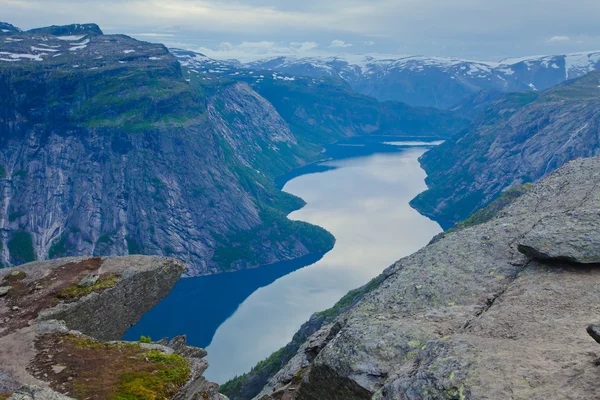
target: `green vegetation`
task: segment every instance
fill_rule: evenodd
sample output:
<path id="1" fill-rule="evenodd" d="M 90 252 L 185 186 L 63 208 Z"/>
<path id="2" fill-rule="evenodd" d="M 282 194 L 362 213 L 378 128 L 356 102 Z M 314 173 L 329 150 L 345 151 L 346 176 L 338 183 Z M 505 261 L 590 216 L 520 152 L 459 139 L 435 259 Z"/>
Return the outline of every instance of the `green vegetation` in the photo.
<path id="1" fill-rule="evenodd" d="M 118 400 L 151 400 L 171 398 L 175 395 L 181 386 L 185 385 L 189 378 L 190 374 L 190 369 L 188 361 L 184 358 L 176 354 L 167 354 L 156 350 L 152 350 L 140 356 L 140 360 L 146 360 L 153 364 L 153 371 L 141 371 L 124 374 L 118 383 L 118 387 L 112 398 Z"/>
<path id="2" fill-rule="evenodd" d="M 24 263 L 31 262 L 36 260 L 35 252 L 31 235 L 27 232 L 21 231 L 17 231 L 19 232 L 14 232 L 8 242 L 8 247 L 10 254 L 11 259 L 15 261 L 15 263 Z"/>
<path id="3" fill-rule="evenodd" d="M 114 344 L 96 341 L 86 337 L 67 335 L 65 340 L 67 349 L 63 350 L 74 356 L 65 359 L 66 369 L 81 368 L 81 364 L 77 364 L 77 359 L 86 359 L 86 370 L 76 373 L 72 382 L 72 393 L 77 398 L 86 398 L 92 395 L 98 395 L 102 398 L 117 400 L 156 400 L 172 398 L 189 380 L 191 373 L 189 362 L 186 358 L 176 354 L 167 354 L 157 350 L 146 350 L 141 348 L 139 344 L 129 343 Z M 76 364 L 70 366 L 71 361 Z"/>
<path id="4" fill-rule="evenodd" d="M 97 245 L 105 243 L 109 244 L 113 242 L 112 236 L 114 235 L 110 233 L 109 233 L 101 235 L 98 239 L 97 238 L 96 245 Z"/>
<path id="5" fill-rule="evenodd" d="M 131 255 L 139 254 L 143 254 L 143 250 L 138 244 L 137 240 L 133 237 L 130 237 L 126 239 L 126 240 L 128 248 L 128 253 Z"/>
<path id="6" fill-rule="evenodd" d="M 334 319 L 354 305 L 359 301 L 367 294 L 378 288 L 385 279 L 384 275 L 380 275 L 369 282 L 369 283 L 362 287 L 351 291 L 340 300 L 330 309 L 317 313 L 317 315 L 325 318 L 326 323 L 333 321 Z"/>
<path id="7" fill-rule="evenodd" d="M 19 218 L 26 215 L 26 213 L 22 212 L 11 212 L 8 217 L 9 221 L 9 222 L 13 222 L 17 220 Z"/>
<path id="8" fill-rule="evenodd" d="M 526 184 L 517 185 L 504 192 L 503 194 L 484 208 L 472 214 L 470 217 L 463 221 L 458 223 L 452 228 L 441 233 L 432 239 L 432 242 L 438 241 L 449 233 L 461 230 L 470 227 L 485 223 L 496 217 L 498 213 L 511 204 L 518 198 L 525 194 L 533 187 L 533 183 L 524 183 Z"/>
<path id="9" fill-rule="evenodd" d="M 517 199 L 526 193 L 533 187 L 533 183 L 524 183 L 526 184 L 517 185 L 504 192 L 501 196 L 492 202 L 487 206 L 471 215 L 468 219 L 458 223 L 452 230 L 458 230 L 477 225 L 487 222 L 494 218 L 498 213 Z"/>
<path id="10" fill-rule="evenodd" d="M 220 241 L 221 245 L 215 251 L 213 260 L 217 262 L 223 271 L 230 271 L 234 262 L 242 260 L 254 265 L 260 264 L 259 249 L 259 244 L 265 241 L 285 243 L 287 242 L 291 245 L 297 239 L 302 241 L 308 250 L 312 253 L 324 252 L 331 249 L 335 243 L 335 238 L 327 231 L 320 227 L 299 221 L 293 221 L 287 218 L 285 214 L 270 207 L 265 207 L 261 210 L 260 217 L 263 224 L 246 231 L 241 231 L 229 238 L 224 238 Z"/>
<path id="11" fill-rule="evenodd" d="M 275 352 L 266 359 L 258 363 L 250 372 L 256 372 L 273 374 L 283 367 L 283 357 L 285 348 L 282 348 Z M 249 373 L 238 376 L 237 376 L 219 387 L 219 392 L 227 396 L 232 396 L 240 391 L 249 374 Z"/>
<path id="12" fill-rule="evenodd" d="M 151 344 L 152 342 L 152 340 L 150 336 L 146 337 L 147 336 L 141 336 L 139 341 L 142 343 Z"/>
<path id="13" fill-rule="evenodd" d="M 154 74 L 143 69 L 135 68 L 120 72 L 116 76 L 110 73 L 102 74 L 96 73 L 84 80 L 89 84 L 87 99 L 81 103 L 69 102 L 69 104 L 80 104 L 73 112 L 73 116 L 76 121 L 89 128 L 118 127 L 130 132 L 142 132 L 159 128 L 165 125 L 184 125 L 202 120 L 205 114 L 199 91 L 191 88 L 186 82 L 171 74 Z M 60 76 L 61 80 L 81 79 L 82 76 Z M 57 104 L 66 103 L 68 99 L 56 99 Z M 78 93 L 72 93 L 73 97 Z"/>
<path id="14" fill-rule="evenodd" d="M 19 171 L 15 171 L 12 176 L 14 180 L 14 178 L 23 178 L 27 176 L 27 171 L 23 170 L 17 170 Z"/>
<path id="15" fill-rule="evenodd" d="M 288 220 L 287 214 L 300 208 L 305 204 L 303 200 L 295 196 L 279 191 L 274 187 L 272 178 L 268 178 L 240 164 L 239 160 L 230 146 L 223 139 L 218 139 L 223 151 L 223 155 L 231 169 L 236 173 L 238 181 L 247 192 L 253 194 L 256 204 L 260 211 L 260 217 L 262 224 L 252 229 L 237 232 L 227 237 L 220 237 L 218 241 L 219 245 L 215 250 L 213 260 L 218 264 L 222 271 L 231 271 L 235 262 L 245 262 L 255 266 L 262 263 L 259 249 L 263 247 L 265 242 L 277 242 L 293 246 L 296 240 L 300 240 L 311 253 L 325 252 L 333 247 L 335 239 L 330 233 L 319 227 L 307 223 Z M 279 171 L 286 171 L 281 164 L 272 164 L 265 171 L 270 176 L 274 176 Z M 273 155 L 273 159 L 278 159 L 279 155 Z"/>
<path id="16" fill-rule="evenodd" d="M 3 281 L 7 283 L 11 283 L 20 281 L 26 278 L 27 274 L 23 271 L 16 271 L 11 274 L 6 276 L 5 276 Z"/>
<path id="17" fill-rule="evenodd" d="M 67 239 L 65 235 L 63 235 L 56 239 L 55 240 L 50 248 L 48 253 L 48 257 L 49 259 L 53 259 L 63 257 L 67 254 L 67 250 L 68 251 L 66 247 Z"/>
<path id="18" fill-rule="evenodd" d="M 116 274 L 110 274 L 100 278 L 94 285 L 87 287 L 80 287 L 76 284 L 64 289 L 56 295 L 56 299 L 67 302 L 73 302 L 94 292 L 99 293 L 107 289 L 114 287 L 117 283 L 120 276 Z"/>

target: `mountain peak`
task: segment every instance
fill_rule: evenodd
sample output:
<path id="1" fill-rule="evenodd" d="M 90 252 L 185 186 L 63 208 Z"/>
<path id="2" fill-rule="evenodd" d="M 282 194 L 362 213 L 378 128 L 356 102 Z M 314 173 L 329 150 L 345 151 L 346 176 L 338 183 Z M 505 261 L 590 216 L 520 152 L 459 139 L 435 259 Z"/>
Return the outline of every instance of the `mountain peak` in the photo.
<path id="1" fill-rule="evenodd" d="M 21 30 L 13 25 L 9 23 L 0 21 L 0 34 L 16 33 L 21 32 Z"/>
<path id="2" fill-rule="evenodd" d="M 29 33 L 38 34 L 47 34 L 56 36 L 77 35 L 83 34 L 90 35 L 103 35 L 103 32 L 97 24 L 90 23 L 88 24 L 75 24 L 59 26 L 55 25 L 47 27 L 37 28 L 28 31 Z"/>

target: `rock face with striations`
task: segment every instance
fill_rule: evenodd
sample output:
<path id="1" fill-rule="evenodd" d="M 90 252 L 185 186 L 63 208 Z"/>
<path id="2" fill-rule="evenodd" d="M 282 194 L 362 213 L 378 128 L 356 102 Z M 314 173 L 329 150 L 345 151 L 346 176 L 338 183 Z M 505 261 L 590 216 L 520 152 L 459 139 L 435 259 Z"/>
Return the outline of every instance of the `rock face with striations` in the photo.
<path id="1" fill-rule="evenodd" d="M 104 35 L 96 24 L 42 28 L 26 32 L 12 31 L 0 34 L 0 223 L 0 262 L 5 266 L 44 259 L 78 255 L 115 256 L 138 254 L 173 256 L 186 262 L 190 276 L 249 268 L 329 250 L 335 239 L 321 228 L 287 220 L 286 214 L 303 205 L 302 200 L 274 189 L 273 178 L 320 156 L 319 150 L 302 150 L 293 134 L 271 105 L 244 83 L 203 81 L 200 77 L 184 77 L 180 64 L 163 45 L 138 41 L 123 35 Z"/>
<path id="2" fill-rule="evenodd" d="M 137 322 L 141 316 L 168 294 L 185 269 L 185 265 L 176 260 L 163 257 L 129 256 L 116 258 L 78 257 L 31 263 L 19 267 L 0 270 L 0 282 L 12 289 L 0 301 L 0 395 L 14 393 L 10 399 L 53 399 L 82 398 L 93 393 L 95 398 L 108 399 L 143 392 L 162 398 L 166 396 L 182 400 L 203 399 L 225 399 L 218 392 L 218 386 L 205 380 L 202 375 L 208 366 L 205 350 L 187 346 L 185 336 L 154 343 L 138 343 L 118 342 L 128 328 Z M 99 278 L 94 284 L 85 286 L 79 283 L 91 273 Z M 153 374 L 164 383 L 157 385 L 152 379 Z"/>
<path id="3" fill-rule="evenodd" d="M 600 158 L 574 160 L 537 184 L 487 222 L 451 232 L 420 251 L 397 262 L 361 291 L 361 295 L 350 307 L 339 308 L 335 318 L 307 339 L 293 357 L 270 381 L 256 399 L 500 399 L 597 398 L 600 394 L 596 361 L 599 351 L 595 342 L 586 334 L 586 327 L 600 315 L 600 270 L 597 265 L 572 263 L 564 260 L 585 262 L 600 255 L 600 248 L 585 247 L 583 255 L 575 255 L 569 244 L 577 243 L 583 235 L 589 236 L 590 243 L 600 241 L 600 220 L 589 217 L 600 213 Z M 525 244 L 546 234 L 545 242 L 553 251 L 549 257 L 531 258 L 518 250 Z M 567 229 L 563 218 L 569 218 L 575 228 L 582 221 L 582 230 Z"/>

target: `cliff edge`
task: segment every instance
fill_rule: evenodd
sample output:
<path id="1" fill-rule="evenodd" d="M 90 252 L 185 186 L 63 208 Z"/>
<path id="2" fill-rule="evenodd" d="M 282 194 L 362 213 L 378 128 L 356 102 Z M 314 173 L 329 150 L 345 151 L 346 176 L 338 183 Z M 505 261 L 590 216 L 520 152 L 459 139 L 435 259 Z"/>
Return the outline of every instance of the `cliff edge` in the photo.
<path id="1" fill-rule="evenodd" d="M 579 399 L 600 397 L 599 368 L 596 363 L 600 355 L 600 348 L 586 332 L 586 327 L 600 316 L 600 269 L 597 264 L 600 251 L 600 157 L 572 161 L 535 185 L 484 223 L 449 232 L 418 252 L 395 263 L 384 274 L 324 315 L 334 315 L 319 330 L 307 339 L 284 367 L 273 377 L 256 398 L 261 400 L 284 399 L 536 399 Z"/>
<path id="2" fill-rule="evenodd" d="M 0 270 L 0 395 L 0 399 L 52 399 L 85 398 L 94 399 L 131 398 L 224 399 L 218 392 L 218 386 L 207 381 L 201 376 L 208 366 L 203 358 L 207 355 L 204 350 L 187 346 L 185 336 L 154 343 L 145 338 L 139 343 L 119 341 L 127 329 L 138 321 L 140 317 L 167 295 L 185 270 L 185 265 L 177 260 L 164 257 L 129 256 L 125 257 L 76 257 L 30 263 L 19 267 Z"/>

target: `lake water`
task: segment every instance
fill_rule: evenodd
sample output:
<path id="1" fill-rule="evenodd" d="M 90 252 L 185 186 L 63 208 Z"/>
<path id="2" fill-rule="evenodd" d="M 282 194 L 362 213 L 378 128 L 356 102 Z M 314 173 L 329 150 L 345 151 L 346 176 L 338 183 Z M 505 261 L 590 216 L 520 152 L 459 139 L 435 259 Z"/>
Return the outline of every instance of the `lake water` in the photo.
<path id="1" fill-rule="evenodd" d="M 289 218 L 321 225 L 338 239 L 334 249 L 325 255 L 312 255 L 302 259 L 247 271 L 181 280 L 168 297 L 150 312 L 126 334 L 126 339 L 139 339 L 140 335 L 150 335 L 155 339 L 187 333 L 189 344 L 207 348 L 210 367 L 204 375 L 210 380 L 220 383 L 248 371 L 258 362 L 288 343 L 301 325 L 315 312 L 329 308 L 350 290 L 363 285 L 395 261 L 423 247 L 442 229 L 438 224 L 421 215 L 409 206 L 409 201 L 426 188 L 424 171 L 419 166 L 418 157 L 427 151 L 426 143 L 403 139 L 395 142 L 381 143 L 349 142 L 329 147 L 327 152 L 334 160 L 309 166 L 279 180 L 285 191 L 303 198 L 308 206 L 291 214 Z"/>

